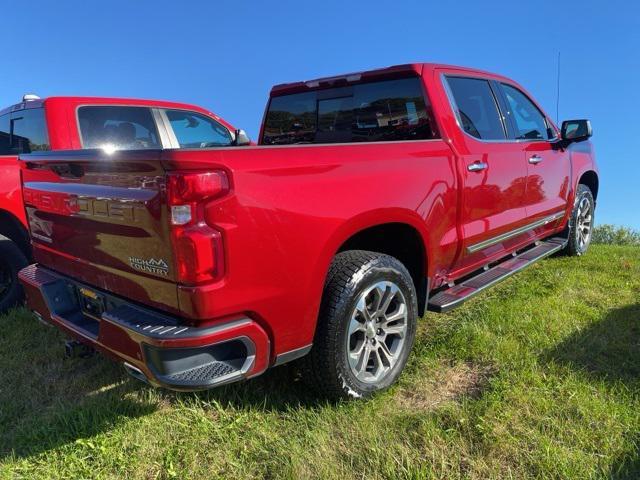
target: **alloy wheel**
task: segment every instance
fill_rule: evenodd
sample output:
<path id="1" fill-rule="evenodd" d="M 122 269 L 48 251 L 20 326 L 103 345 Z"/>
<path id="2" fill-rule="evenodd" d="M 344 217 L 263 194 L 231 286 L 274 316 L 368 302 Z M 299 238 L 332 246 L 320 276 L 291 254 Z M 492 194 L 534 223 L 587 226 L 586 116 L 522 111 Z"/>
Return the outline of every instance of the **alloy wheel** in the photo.
<path id="1" fill-rule="evenodd" d="M 576 220 L 576 238 L 580 250 L 584 251 L 588 246 L 591 239 L 592 229 L 593 209 L 589 198 L 583 197 L 579 202 Z"/>
<path id="2" fill-rule="evenodd" d="M 348 362 L 352 372 L 359 381 L 366 383 L 376 383 L 382 380 L 393 368 L 401 357 L 407 335 L 408 321 L 408 310 L 405 297 L 400 289 L 395 283 L 388 281 L 381 281 L 366 289 L 359 295 L 348 326 L 347 339 L 347 348 Z"/>

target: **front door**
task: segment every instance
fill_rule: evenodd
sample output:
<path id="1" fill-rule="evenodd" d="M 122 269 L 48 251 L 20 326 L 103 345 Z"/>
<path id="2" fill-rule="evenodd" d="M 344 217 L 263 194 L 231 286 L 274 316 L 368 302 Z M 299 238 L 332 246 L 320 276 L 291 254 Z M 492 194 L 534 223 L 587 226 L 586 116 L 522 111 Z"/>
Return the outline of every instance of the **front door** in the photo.
<path id="1" fill-rule="evenodd" d="M 550 121 L 526 94 L 513 85 L 501 83 L 500 88 L 505 100 L 506 114 L 512 125 L 515 132 L 515 137 L 521 145 L 521 151 L 528 168 L 528 173 L 525 197 L 527 216 L 533 222 L 541 222 L 549 228 L 553 228 L 566 210 L 570 186 L 571 167 L 569 153 L 565 150 L 554 148 L 553 143 L 557 138 L 558 133 Z"/>

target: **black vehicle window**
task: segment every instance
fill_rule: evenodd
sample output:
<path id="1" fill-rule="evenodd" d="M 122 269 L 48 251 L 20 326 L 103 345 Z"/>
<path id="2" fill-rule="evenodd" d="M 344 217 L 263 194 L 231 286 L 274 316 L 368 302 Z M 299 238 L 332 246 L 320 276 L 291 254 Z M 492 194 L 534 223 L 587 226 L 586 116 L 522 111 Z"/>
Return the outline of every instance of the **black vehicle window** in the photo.
<path id="1" fill-rule="evenodd" d="M 317 122 L 317 109 L 315 92 L 275 97 L 271 99 L 268 112 L 265 121 L 263 137 L 263 143 L 270 144 L 314 143 Z"/>
<path id="2" fill-rule="evenodd" d="M 487 80 L 459 77 L 448 77 L 447 81 L 451 92 L 454 98 L 457 109 L 456 114 L 463 130 L 470 135 L 483 140 L 506 140 L 505 132 L 500 117 L 496 101 Z"/>
<path id="3" fill-rule="evenodd" d="M 544 116 L 536 106 L 531 102 L 527 96 L 517 89 L 507 84 L 502 84 L 502 88 L 508 104 L 509 110 L 508 114 L 513 118 L 516 129 L 516 139 L 531 139 L 533 140 L 550 138 L 550 132 Z"/>
<path id="4" fill-rule="evenodd" d="M 78 108 L 78 116 L 79 128 L 84 148 L 131 149 L 145 149 L 162 148 L 152 114 L 149 108 L 145 107 L 111 106 L 87 106 Z"/>
<path id="5" fill-rule="evenodd" d="M 267 144 L 361 142 L 412 140 L 440 138 L 429 106 L 426 101 L 419 77 L 405 79 L 359 84 L 350 87 L 274 97 L 271 101 L 266 118 L 262 143 Z"/>
<path id="6" fill-rule="evenodd" d="M 317 108 L 318 112 L 317 130 L 315 134 L 314 143 L 324 143 L 347 142 L 351 142 L 351 130 L 353 119 L 353 97 L 332 98 L 319 100 Z"/>
<path id="7" fill-rule="evenodd" d="M 9 115 L 4 115 L 0 123 L 0 154 L 8 155 L 10 154 L 17 155 L 23 153 L 27 153 L 50 150 L 45 117 L 44 109 L 40 108 L 34 108 L 15 111 Z"/>
<path id="8" fill-rule="evenodd" d="M 222 124 L 207 116 L 198 113 L 181 110 L 165 110 L 166 114 L 181 148 L 206 148 L 231 145 L 232 139 L 230 132 Z"/>
<path id="9" fill-rule="evenodd" d="M 10 114 L 6 114 L 1 116 L 0 117 L 0 155 L 10 155 L 12 154 L 10 142 Z"/>
<path id="10" fill-rule="evenodd" d="M 427 139 L 440 138 L 437 129 L 430 106 L 426 103 L 420 79 L 415 78 L 364 84 L 355 87 L 354 98 L 354 114 L 353 141 L 382 141 Z"/>

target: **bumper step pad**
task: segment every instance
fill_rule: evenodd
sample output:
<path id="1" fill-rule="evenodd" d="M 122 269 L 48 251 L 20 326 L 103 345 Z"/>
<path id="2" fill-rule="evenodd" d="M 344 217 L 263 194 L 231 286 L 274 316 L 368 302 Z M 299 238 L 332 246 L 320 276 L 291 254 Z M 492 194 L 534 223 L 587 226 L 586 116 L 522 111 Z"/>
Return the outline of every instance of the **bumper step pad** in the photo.
<path id="1" fill-rule="evenodd" d="M 539 243 L 533 247 L 503 261 L 485 271 L 466 279 L 459 284 L 436 293 L 429 300 L 428 309 L 437 312 L 446 312 L 458 306 L 490 286 L 494 285 L 541 259 L 545 258 L 562 249 L 566 245 L 567 239 L 555 237 Z"/>
<path id="2" fill-rule="evenodd" d="M 220 362 L 212 362 L 198 367 L 173 374 L 166 377 L 169 380 L 175 382 L 188 383 L 192 383 L 196 385 L 206 384 L 220 377 L 228 375 L 237 371 L 234 367 L 226 363 Z"/>

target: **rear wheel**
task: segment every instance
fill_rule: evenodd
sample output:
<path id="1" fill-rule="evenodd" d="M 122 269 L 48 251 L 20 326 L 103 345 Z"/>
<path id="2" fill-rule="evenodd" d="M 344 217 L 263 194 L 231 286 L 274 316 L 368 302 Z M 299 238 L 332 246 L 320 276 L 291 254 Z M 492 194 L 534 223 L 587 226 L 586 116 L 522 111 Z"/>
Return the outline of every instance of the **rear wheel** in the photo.
<path id="1" fill-rule="evenodd" d="M 573 210 L 569 222 L 568 242 L 565 252 L 571 256 L 578 256 L 583 255 L 587 251 L 591 241 L 594 221 L 595 203 L 591 190 L 585 185 L 579 183 Z"/>
<path id="2" fill-rule="evenodd" d="M 311 384 L 323 394 L 335 398 L 354 398 L 367 397 L 392 385 L 403 370 L 414 342 L 417 318 L 417 305 L 415 289 L 410 275 L 402 263 L 390 256 L 364 251 L 347 251 L 337 255 L 331 265 L 325 288 L 319 321 L 312 351 L 306 358 L 306 375 Z"/>
<path id="3" fill-rule="evenodd" d="M 0 236 L 0 313 L 4 313 L 11 308 L 19 304 L 23 298 L 23 291 L 17 276 L 19 271 L 28 265 L 28 260 L 18 246 L 12 241 L 6 237 Z"/>

